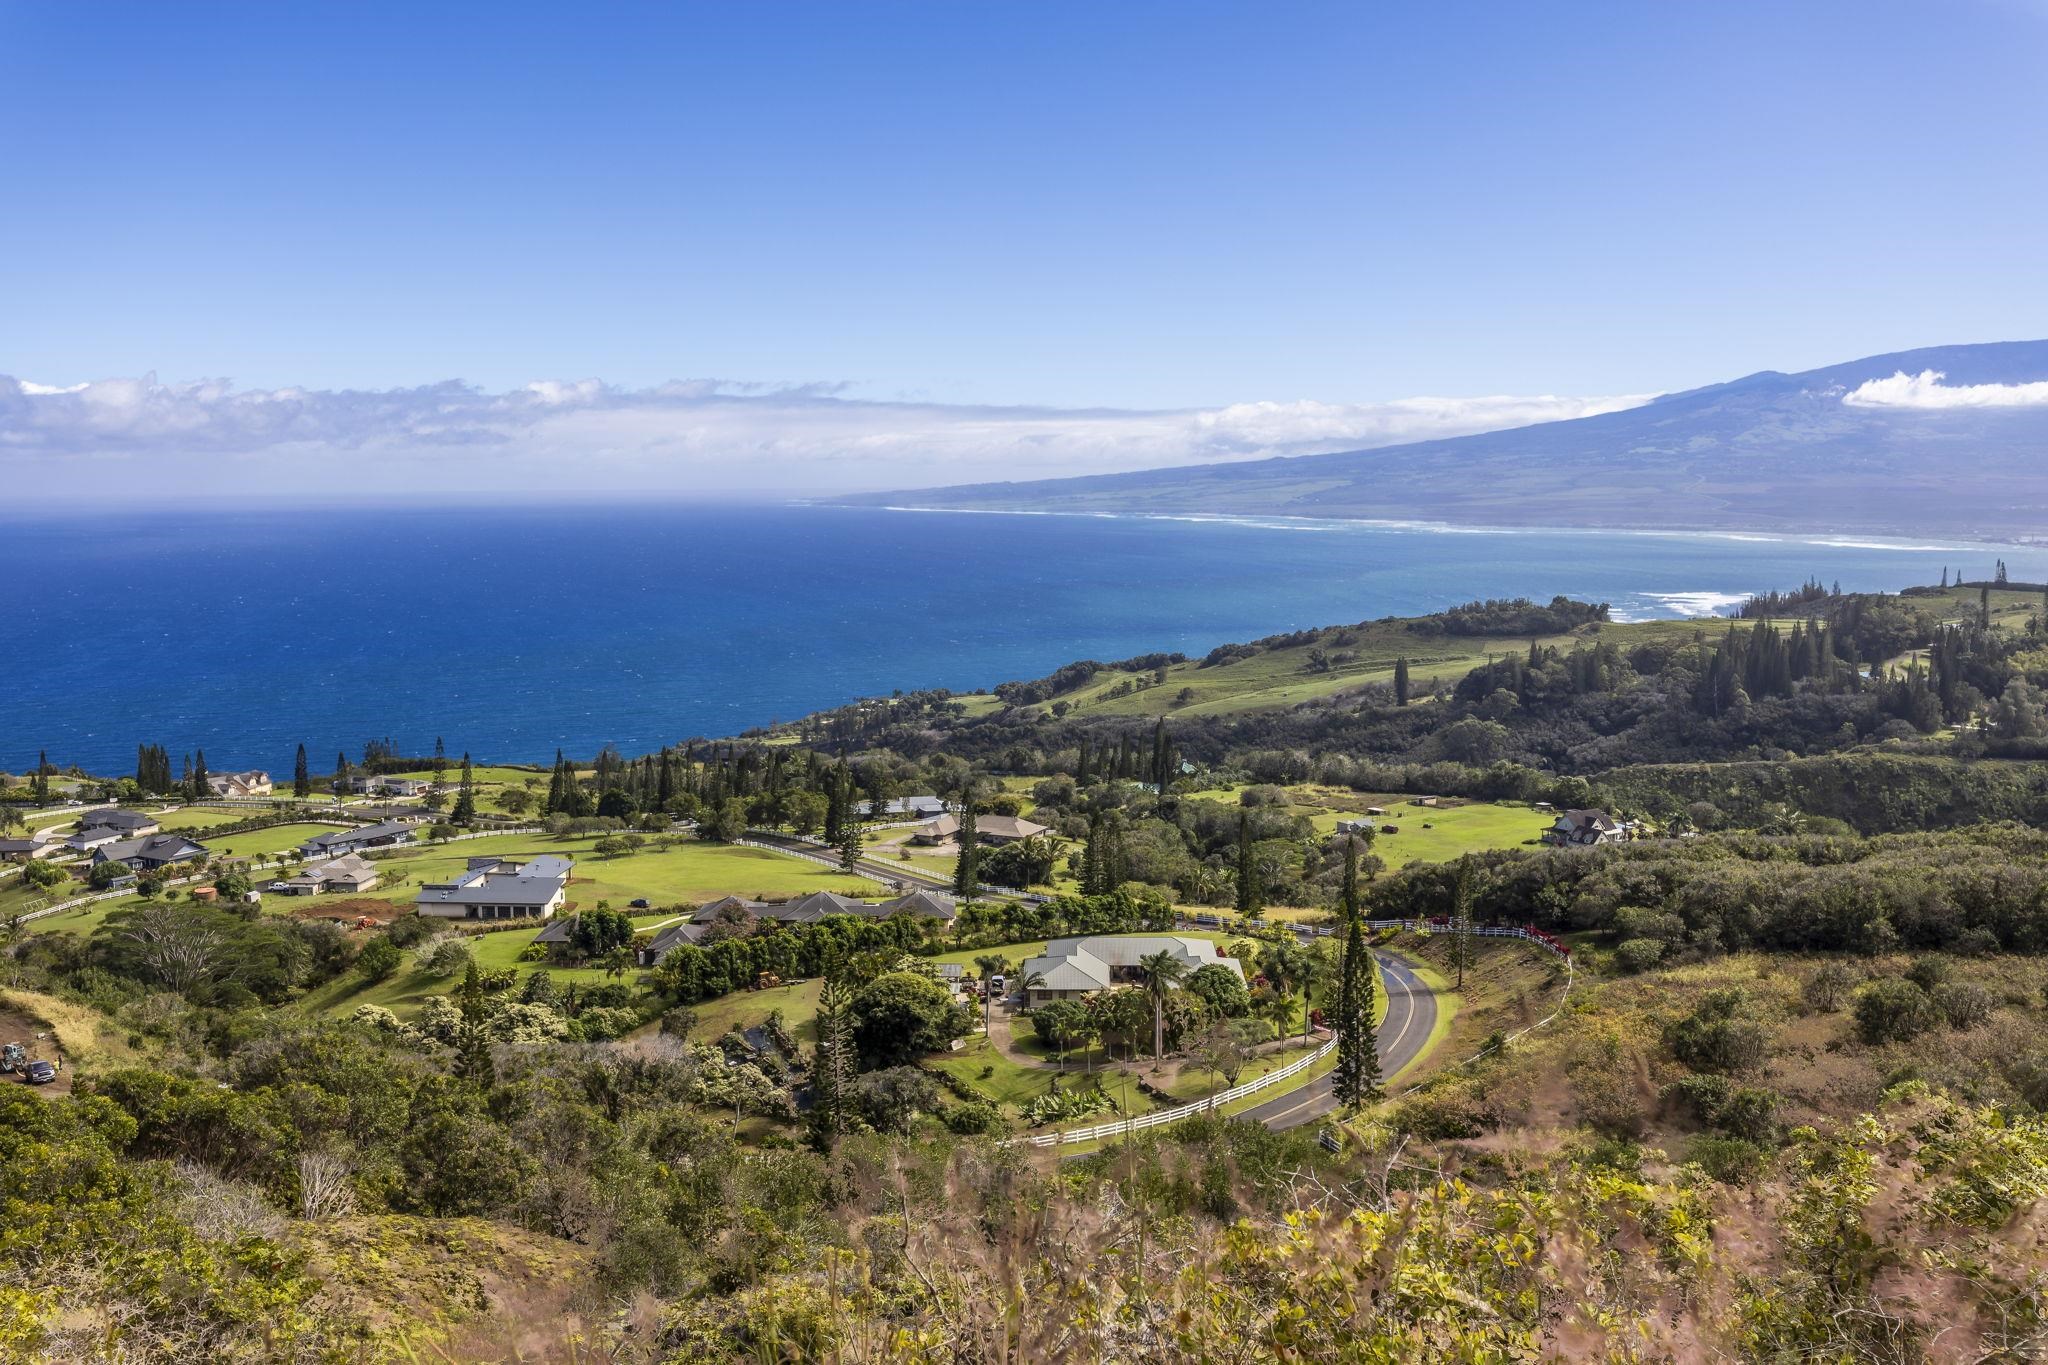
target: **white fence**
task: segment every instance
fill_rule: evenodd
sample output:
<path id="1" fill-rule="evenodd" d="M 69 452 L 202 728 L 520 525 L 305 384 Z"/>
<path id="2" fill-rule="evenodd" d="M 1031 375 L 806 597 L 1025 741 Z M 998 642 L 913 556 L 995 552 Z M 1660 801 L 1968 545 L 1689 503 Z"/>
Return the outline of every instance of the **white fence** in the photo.
<path id="1" fill-rule="evenodd" d="M 1529 927 L 1474 924 L 1464 932 L 1476 937 L 1505 937 L 1530 942 L 1568 961 L 1571 955 L 1569 948 L 1554 936 Z M 1435 934 L 1457 933 L 1454 922 L 1447 920 L 1413 919 L 1362 920 L 1363 928 L 1373 931 L 1390 929 Z"/>
<path id="2" fill-rule="evenodd" d="M 1338 1042 L 1333 1038 L 1312 1052 L 1277 1070 L 1203 1100 L 1087 1128 L 1027 1136 L 1023 1140 L 1036 1147 L 1050 1147 L 1119 1137 L 1207 1112 L 1263 1090 L 1296 1076 L 1330 1054 Z"/>

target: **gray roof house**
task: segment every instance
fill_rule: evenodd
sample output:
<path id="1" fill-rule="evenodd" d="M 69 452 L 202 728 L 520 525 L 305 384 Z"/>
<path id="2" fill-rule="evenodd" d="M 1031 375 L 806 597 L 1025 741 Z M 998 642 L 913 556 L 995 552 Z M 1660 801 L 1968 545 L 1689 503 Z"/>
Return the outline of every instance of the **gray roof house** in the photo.
<path id="1" fill-rule="evenodd" d="M 25 861 L 54 855 L 62 845 L 30 838 L 0 838 L 0 859 Z"/>
<path id="2" fill-rule="evenodd" d="M 875 906 L 872 911 L 879 917 L 885 918 L 898 913 L 907 913 L 922 918 L 934 918 L 950 922 L 957 916 L 957 907 L 952 897 L 944 893 L 920 889 Z"/>
<path id="3" fill-rule="evenodd" d="M 431 917 L 492 920 L 528 917 L 547 918 L 562 906 L 573 866 L 572 860 L 556 855 L 541 855 L 524 862 L 490 857 L 470 858 L 468 869 L 452 882 L 424 884 L 415 901 L 418 914 Z"/>
<path id="4" fill-rule="evenodd" d="M 66 846 L 78 852 L 87 852 L 118 840 L 132 839 L 161 832 L 158 816 L 116 808 L 105 808 L 86 812 L 79 817 L 78 831 L 64 841 Z"/>
<path id="5" fill-rule="evenodd" d="M 413 822 L 392 820 L 345 830 L 333 831 L 312 837 L 300 845 L 300 853 L 307 858 L 332 857 L 365 849 L 387 847 L 413 842 L 417 838 L 418 828 Z"/>
<path id="6" fill-rule="evenodd" d="M 976 816 L 976 833 L 978 842 L 984 844 L 1006 844 L 1050 832 L 1048 827 L 1020 817 L 990 814 Z M 912 842 L 927 845 L 956 841 L 960 828 L 959 818 L 951 814 L 944 814 L 917 827 L 910 836 Z"/>
<path id="7" fill-rule="evenodd" d="M 884 808 L 887 814 L 923 820 L 932 818 L 946 813 L 946 803 L 936 795 L 911 795 L 892 799 L 886 802 Z"/>
<path id="8" fill-rule="evenodd" d="M 700 941 L 708 928 L 706 924 L 679 919 L 656 926 L 650 938 L 637 944 L 635 952 L 638 964 L 643 967 L 653 967 L 676 948 L 687 944 L 693 945 Z"/>
<path id="9" fill-rule="evenodd" d="M 182 836 L 158 833 L 99 845 L 93 851 L 92 863 L 118 862 L 140 871 L 153 871 L 171 864 L 207 858 L 210 854 L 204 846 Z"/>
<path id="10" fill-rule="evenodd" d="M 1029 982 L 1035 974 L 1043 979 L 1028 988 L 1028 1005 L 1035 1006 L 1055 1000 L 1076 999 L 1118 985 L 1142 982 L 1141 960 L 1163 951 L 1174 954 L 1192 971 L 1211 965 L 1222 965 L 1242 978 L 1245 970 L 1237 960 L 1220 954 L 1212 940 L 1181 935 L 1107 935 L 1063 938 L 1051 941 L 1043 955 L 1024 962 L 1018 979 Z"/>
<path id="11" fill-rule="evenodd" d="M 1593 809 L 1580 809 L 1561 812 L 1542 836 L 1544 842 L 1564 846 L 1591 846 L 1621 841 L 1627 837 L 1624 828 L 1605 811 Z"/>
<path id="12" fill-rule="evenodd" d="M 271 883 L 271 889 L 286 895 L 310 895 L 326 892 L 359 892 L 373 888 L 380 877 L 376 865 L 359 855 L 350 853 L 320 864 L 310 865 L 288 879 Z"/>

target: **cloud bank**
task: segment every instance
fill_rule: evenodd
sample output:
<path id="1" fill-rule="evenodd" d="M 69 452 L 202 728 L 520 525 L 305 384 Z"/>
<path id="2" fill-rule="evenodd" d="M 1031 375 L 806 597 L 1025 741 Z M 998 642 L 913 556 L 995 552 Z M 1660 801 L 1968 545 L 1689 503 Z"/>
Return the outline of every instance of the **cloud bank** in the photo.
<path id="1" fill-rule="evenodd" d="M 833 384 L 778 386 L 703 379 L 630 390 L 596 380 L 539 382 L 501 393 L 454 381 L 393 390 L 237 389 L 224 380 L 161 384 L 153 375 L 59 387 L 0 376 L 0 466 L 31 491 L 62 496 L 108 487 L 108 465 L 119 465 L 121 489 L 177 487 L 264 493 L 324 492 L 381 479 L 391 492 L 613 487 L 634 490 L 791 496 L 1093 473 L 1373 447 L 1585 416 L 1636 406 L 1648 396 L 1417 398 L 1384 403 L 1256 402 L 1182 412 L 975 406 L 855 399 Z"/>
<path id="2" fill-rule="evenodd" d="M 1935 409 L 2048 406 L 2048 381 L 2009 384 L 1946 385 L 1944 372 L 1926 369 L 1915 376 L 1896 371 L 1891 378 L 1868 380 L 1844 396 L 1843 401 L 1848 406 L 1883 408 Z"/>

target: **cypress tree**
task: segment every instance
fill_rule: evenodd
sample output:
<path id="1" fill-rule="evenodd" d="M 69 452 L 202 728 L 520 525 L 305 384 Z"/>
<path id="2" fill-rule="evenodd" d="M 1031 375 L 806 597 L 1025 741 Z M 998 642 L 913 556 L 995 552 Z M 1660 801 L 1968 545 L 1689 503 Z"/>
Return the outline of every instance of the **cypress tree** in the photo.
<path id="1" fill-rule="evenodd" d="M 1406 707 L 1410 701 L 1409 661 L 1404 656 L 1396 658 L 1394 672 L 1394 686 L 1397 705 Z"/>
<path id="2" fill-rule="evenodd" d="M 1249 918 L 1258 918 L 1262 911 L 1258 898 L 1254 862 L 1250 837 L 1248 812 L 1241 810 L 1237 845 L 1236 908 L 1238 913 Z"/>
<path id="3" fill-rule="evenodd" d="M 201 800 L 210 794 L 207 765 L 203 749 L 196 751 L 196 760 L 187 782 L 187 796 L 189 800 L 196 801 Z"/>
<path id="4" fill-rule="evenodd" d="M 960 852 L 955 871 L 954 886 L 955 894 L 963 900 L 972 901 L 978 882 L 978 866 L 980 854 L 973 797 L 970 792 L 963 797 L 957 837 L 960 845 Z"/>
<path id="5" fill-rule="evenodd" d="M 443 740 L 437 736 L 434 746 L 434 753 L 432 763 L 432 791 L 439 794 L 444 788 L 444 775 L 446 767 L 446 755 Z"/>
<path id="6" fill-rule="evenodd" d="M 49 766 L 46 750 L 39 750 L 35 778 L 31 788 L 38 806 L 48 805 L 50 797 Z"/>
<path id="7" fill-rule="evenodd" d="M 462 757 L 459 793 L 451 812 L 451 822 L 460 825 L 468 825 L 474 822 L 476 812 L 474 795 L 473 772 L 470 755 L 465 751 Z"/>
<path id="8" fill-rule="evenodd" d="M 338 752 L 334 772 L 334 785 L 337 793 L 344 791 L 350 774 L 350 764 L 345 752 Z"/>
<path id="9" fill-rule="evenodd" d="M 1343 896 L 1343 910 L 1346 934 L 1335 1025 L 1338 1037 L 1336 1068 L 1332 1080 L 1333 1093 L 1341 1104 L 1353 1109 L 1380 1096 L 1381 1078 L 1373 1016 L 1376 1004 L 1375 972 L 1365 943 L 1359 906 L 1357 841 L 1347 841 Z"/>
<path id="10" fill-rule="evenodd" d="M 856 1069 L 851 1008 L 852 992 L 837 964 L 825 973 L 815 1017 L 816 1044 L 811 1070 L 813 1098 L 810 1121 L 813 1143 L 827 1148 L 851 1127 L 854 1098 L 852 1090 Z"/>
<path id="11" fill-rule="evenodd" d="M 862 827 L 858 821 L 846 821 L 837 847 L 840 854 L 842 868 L 851 872 L 857 865 L 862 852 Z"/>
<path id="12" fill-rule="evenodd" d="M 311 795 L 310 771 L 305 747 L 302 742 L 297 747 L 294 770 L 293 793 L 296 798 L 303 799 Z"/>

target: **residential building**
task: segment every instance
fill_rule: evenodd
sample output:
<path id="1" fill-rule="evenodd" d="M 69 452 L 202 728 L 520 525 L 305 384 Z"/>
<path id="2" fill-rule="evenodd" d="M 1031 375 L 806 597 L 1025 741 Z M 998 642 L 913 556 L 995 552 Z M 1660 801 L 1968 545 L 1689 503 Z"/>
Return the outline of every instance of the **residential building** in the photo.
<path id="1" fill-rule="evenodd" d="M 1336 833 L 1340 835 L 1373 834 L 1377 831 L 1377 825 L 1374 820 L 1367 818 L 1354 818 L 1350 819 L 1340 819 L 1335 826 Z"/>
<path id="2" fill-rule="evenodd" d="M 1604 810 L 1581 809 L 1562 812 L 1542 836 L 1543 843 L 1564 846 L 1591 846 L 1622 841 L 1627 837 L 1627 830 Z"/>
<path id="3" fill-rule="evenodd" d="M 22 862 L 52 856 L 60 850 L 62 844 L 30 838 L 0 838 L 0 860 Z"/>
<path id="4" fill-rule="evenodd" d="M 419 832 L 415 822 L 400 820 L 391 820 L 344 830 L 333 831 L 312 837 L 300 845 L 300 853 L 307 858 L 325 858 L 371 849 L 397 846 L 414 842 Z"/>
<path id="5" fill-rule="evenodd" d="M 470 859 L 466 872 L 451 882 L 424 885 L 415 900 L 418 914 L 441 918 L 491 920 L 531 917 L 548 918 L 563 906 L 573 866 L 572 860 L 556 855 L 541 855 L 524 862 L 485 856 Z"/>
<path id="6" fill-rule="evenodd" d="M 907 819 L 926 820 L 935 818 L 946 813 L 946 803 L 936 795 L 912 795 L 893 799 L 885 802 L 885 813 Z"/>
<path id="7" fill-rule="evenodd" d="M 179 835 L 157 833 L 130 839 L 118 840 L 96 846 L 93 850 L 92 862 L 95 866 L 105 862 L 119 862 L 139 872 L 154 871 L 173 864 L 206 859 L 210 853 L 204 846 Z"/>
<path id="8" fill-rule="evenodd" d="M 979 843 L 993 845 L 1005 844 L 1051 832 L 1048 827 L 1014 816 L 990 814 L 977 816 L 976 831 Z M 958 818 L 951 814 L 946 814 L 915 828 L 909 841 L 922 845 L 935 845 L 947 842 L 957 842 L 960 826 Z"/>
<path id="9" fill-rule="evenodd" d="M 161 826 L 156 816 L 115 807 L 108 807 L 85 812 L 78 818 L 78 832 L 66 839 L 66 846 L 78 852 L 88 852 L 112 842 L 142 837 L 159 833 Z"/>
<path id="10" fill-rule="evenodd" d="M 650 937 L 636 941 L 635 952 L 637 964 L 643 967 L 653 967 L 679 946 L 694 945 L 702 939 L 709 926 L 690 920 L 681 918 L 655 926 Z M 537 943 L 556 926 L 551 925 L 549 930 L 536 938 Z M 556 920 L 556 925 L 565 924 L 564 920 Z"/>
<path id="11" fill-rule="evenodd" d="M 380 774 L 357 774 L 341 780 L 337 785 L 340 791 L 355 794 L 378 794 L 410 798 L 424 795 L 431 790 L 432 784 L 429 780 Z"/>
<path id="12" fill-rule="evenodd" d="M 373 888 L 378 883 L 379 871 L 375 864 L 358 854 L 350 853 L 320 864 L 308 866 L 290 878 L 272 883 L 270 889 L 282 894 L 298 896 L 340 892 L 357 893 Z"/>
<path id="13" fill-rule="evenodd" d="M 270 774 L 261 770 L 248 770 L 240 772 L 211 774 L 207 778 L 209 788 L 215 795 L 232 798 L 258 797 L 272 795 L 274 789 Z"/>
<path id="14" fill-rule="evenodd" d="M 1144 980 L 1141 960 L 1166 951 L 1193 971 L 1209 965 L 1221 965 L 1243 978 L 1245 969 L 1236 959 L 1221 954 L 1210 939 L 1176 935 L 1108 935 L 1056 939 L 1049 943 L 1044 954 L 1023 963 L 1018 980 L 1031 984 L 1035 975 L 1041 979 L 1027 987 L 1028 1004 L 1034 1007 L 1055 1000 L 1077 999 L 1118 985 L 1139 984 Z"/>

